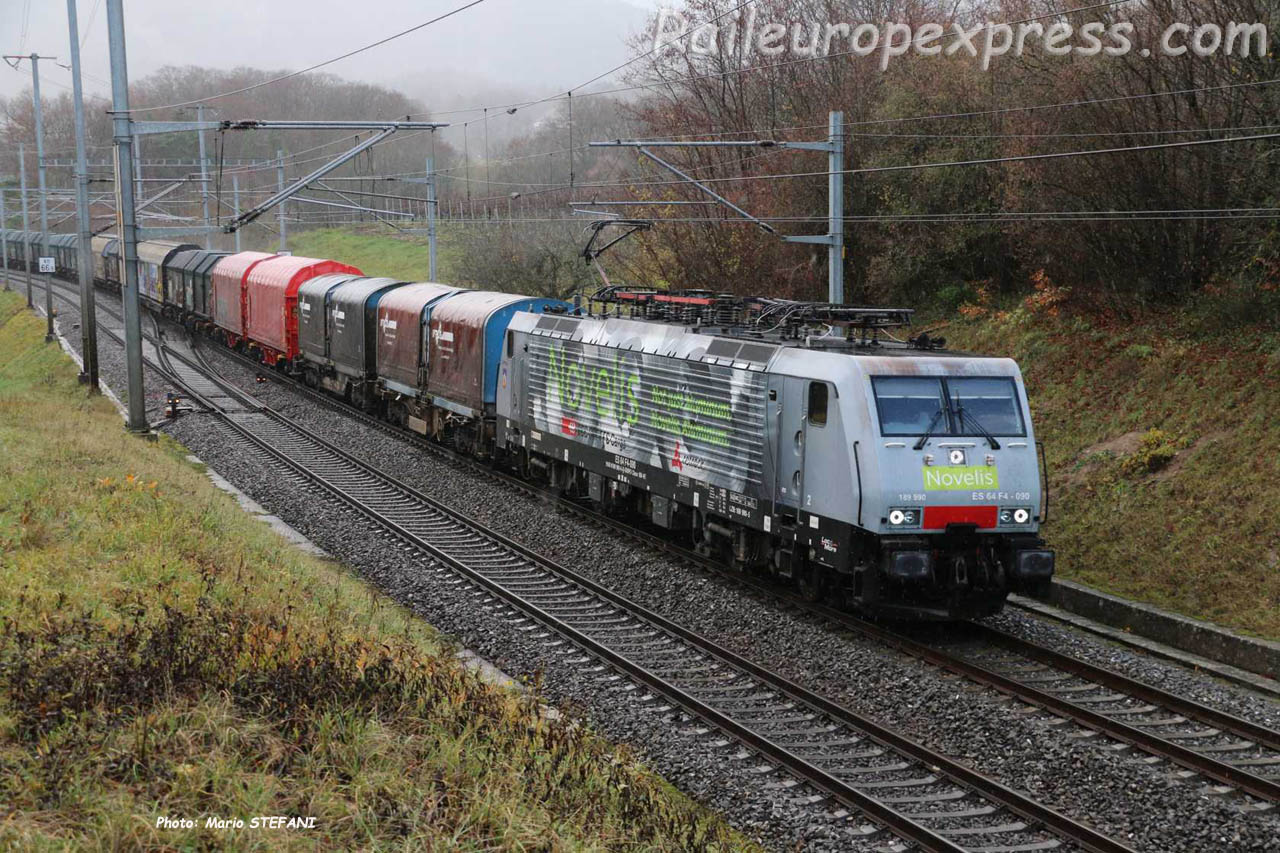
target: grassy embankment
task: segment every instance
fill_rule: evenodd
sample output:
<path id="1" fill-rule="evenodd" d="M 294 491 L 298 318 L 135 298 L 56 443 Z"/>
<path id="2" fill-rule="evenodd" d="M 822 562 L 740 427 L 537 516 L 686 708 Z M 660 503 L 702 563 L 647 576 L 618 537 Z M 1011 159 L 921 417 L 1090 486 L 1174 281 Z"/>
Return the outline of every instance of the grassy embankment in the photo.
<path id="1" fill-rule="evenodd" d="M 399 236 L 380 224 L 359 229 L 345 228 L 324 228 L 302 231 L 289 235 L 289 248 L 296 255 L 339 260 L 357 267 L 369 275 L 390 277 L 407 281 L 426 281 L 429 273 L 429 246 L 425 235 Z M 442 226 L 439 233 L 438 276 L 442 281 L 449 281 L 455 252 L 449 236 L 449 227 Z M 264 234 L 252 248 L 264 251 L 276 251 L 277 243 Z"/>
<path id="2" fill-rule="evenodd" d="M 1210 334 L 1182 315 L 1155 316 L 1124 324 L 1068 314 L 1056 304 L 1062 297 L 1039 295 L 1010 310 L 970 309 L 971 319 L 951 322 L 945 332 L 951 347 L 1016 357 L 1026 378 L 1039 438 L 1047 443 L 1053 498 L 1046 536 L 1059 554 L 1059 576 L 1248 632 L 1280 639 L 1280 417 L 1280 332 L 1237 327 Z"/>
<path id="3" fill-rule="evenodd" d="M 460 668 L 444 638 L 335 564 L 302 555 L 216 490 L 173 442 L 147 443 L 127 436 L 108 402 L 86 399 L 64 354 L 42 341 L 43 321 L 20 308 L 20 297 L 0 293 L 0 761 L 0 848 L 13 849 L 171 847 L 473 849 L 737 848 L 747 842 L 636 762 L 630 753 L 567 723 L 544 719 L 535 697 L 493 688 Z M 207 816 L 249 819 L 257 814 L 315 817 L 314 830 L 205 830 Z M 195 818 L 197 829 L 157 829 L 160 816 Z"/>

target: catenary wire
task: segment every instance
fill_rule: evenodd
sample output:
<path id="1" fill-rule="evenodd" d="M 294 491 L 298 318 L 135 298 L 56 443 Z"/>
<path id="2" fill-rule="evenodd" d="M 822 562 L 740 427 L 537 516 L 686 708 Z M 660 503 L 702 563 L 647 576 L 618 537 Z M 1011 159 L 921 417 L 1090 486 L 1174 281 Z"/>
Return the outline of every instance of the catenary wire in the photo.
<path id="1" fill-rule="evenodd" d="M 915 116 L 847 122 L 846 127 L 977 117 L 1014 112 L 1029 112 L 1049 109 L 1072 108 L 1125 101 L 1230 90 L 1239 88 L 1258 87 L 1280 83 L 1280 78 L 1149 93 L 1140 93 L 1102 98 L 1000 108 L 989 110 Z M 642 137 L 635 141 L 645 141 L 661 139 L 675 140 L 697 136 L 720 136 L 762 133 L 767 131 L 729 131 L 656 137 Z M 408 135 L 394 137 L 386 142 L 384 146 L 419 136 L 430 131 L 419 131 Z M 796 130 L 819 128 L 827 125 L 804 125 L 778 129 Z M 505 185 L 518 186 L 552 186 L 533 182 L 511 183 Z M 527 156 L 531 158 L 557 152 L 544 152 Z M 981 135 L 981 138 L 995 138 L 997 135 Z M 1101 136 L 1113 134 L 1096 133 L 1087 136 Z M 252 167 L 240 167 L 250 172 L 256 170 Z M 313 162 L 324 158 L 313 158 L 305 162 Z M 1046 138 L 1051 138 L 1053 134 L 1040 134 Z M 420 172 L 407 174 L 424 174 Z"/>
<path id="2" fill-rule="evenodd" d="M 403 33 L 401 33 L 362 49 L 330 61 L 310 68 L 295 72 L 242 89 L 231 92 L 222 93 L 222 95 L 211 96 L 207 98 L 176 104 L 168 105 L 168 107 L 178 107 L 211 100 L 228 95 L 235 94 L 272 83 L 281 81 L 290 77 L 299 75 L 322 66 L 362 51 L 395 38 L 414 30 L 408 30 Z M 666 47 L 669 43 L 656 46 L 652 49 L 629 60 L 607 71 L 597 75 L 584 83 L 570 89 L 566 94 L 562 96 L 558 94 L 540 100 L 527 102 L 521 106 L 526 107 L 563 98 L 571 97 L 573 92 L 628 66 L 648 56 L 661 49 Z M 716 21 L 741 9 L 753 2 L 753 0 L 744 0 L 744 2 L 711 20 Z M 387 144 L 409 138 L 417 137 L 431 131 L 420 131 L 407 135 L 389 140 Z M 486 108 L 479 108 L 479 112 L 486 115 L 490 108 L 496 111 L 500 109 L 504 110 L 508 109 L 511 105 L 505 105 L 500 107 Z M 148 107 L 131 110 L 131 112 L 144 112 L 167 108 L 165 107 Z M 464 111 L 445 111 L 447 112 L 435 113 L 416 114 L 420 117 L 423 115 L 448 115 Z M 430 21 L 413 29 L 419 29 L 435 21 Z M 465 6 L 448 14 L 451 15 L 470 6 Z M 564 151 L 571 152 L 578 149 L 572 146 Z M 477 1 L 468 5 L 475 5 L 484 0 L 475 0 Z M 322 146 L 318 146 L 306 151 L 317 150 Z M 434 20 L 442 20 L 447 15 Z M 470 122 L 464 123 L 464 127 Z M 322 158 L 313 158 L 317 160 Z"/>
<path id="3" fill-rule="evenodd" d="M 253 90 L 313 71 L 374 48 L 442 21 L 483 3 L 486 0 L 473 0 L 448 12 L 417 25 L 356 49 L 300 70 L 237 89 L 202 98 L 172 104 L 135 108 L 127 111 L 132 114 L 193 105 Z"/>
<path id="4" fill-rule="evenodd" d="M 945 214 L 873 215 L 844 217 L 843 221 L 854 223 L 947 224 L 1026 221 L 1065 222 L 1168 221 L 1213 219 L 1273 219 L 1280 213 L 1280 208 L 1257 208 L 1156 211 L 1060 211 L 1040 213 L 1036 212 L 993 212 L 985 214 Z M 468 217 L 442 217 L 441 221 L 462 224 L 580 223 L 585 224 L 590 221 L 583 217 L 562 216 L 554 217 Z M 666 217 L 647 219 L 656 224 L 714 224 L 755 225 L 749 220 L 712 217 Z M 817 224 L 829 221 L 827 217 L 759 217 L 762 221 L 777 223 Z"/>
<path id="5" fill-rule="evenodd" d="M 594 92 L 581 93 L 578 97 L 587 97 L 666 87 L 676 83 L 718 78 L 750 73 L 856 55 L 854 51 L 839 52 L 737 69 L 729 71 L 681 77 L 650 84 L 638 84 Z M 458 115 L 470 113 L 480 113 L 486 110 L 517 110 L 555 101 L 567 99 L 568 94 L 557 94 L 543 98 L 528 101 L 449 110 L 423 114 L 437 116 Z M 1099 3 L 1004 23 L 1009 26 L 1060 17 L 1080 12 L 1124 4 L 1130 0 L 1105 0 Z M 677 38 L 634 58 L 630 61 L 569 90 L 574 92 L 615 72 L 683 38 L 683 34 Z M 711 24 L 741 8 L 740 6 L 705 22 Z M 953 32 L 943 37 L 956 37 Z"/>
<path id="6" fill-rule="evenodd" d="M 1032 154 L 943 162 L 908 164 L 838 170 L 838 174 L 852 175 L 946 167 L 995 164 L 999 163 L 1137 152 L 1159 149 L 1181 148 L 1234 142 L 1257 141 L 1280 138 L 1280 132 L 1199 140 L 1189 140 L 1134 146 Z M 832 171 L 812 171 L 762 175 L 731 176 L 700 179 L 703 184 L 823 177 L 829 176 Z M 578 189 L 653 186 L 689 185 L 687 181 L 678 180 L 633 181 L 578 184 Z M 534 182 L 515 183 L 494 181 L 497 185 L 520 186 L 545 186 L 568 189 L 568 184 L 546 184 Z M 449 180 L 463 180 L 456 176 L 446 175 Z"/>
<path id="7" fill-rule="evenodd" d="M 1276 124 L 1202 128 L 1160 129 L 1123 131 L 1101 131 L 1065 133 L 989 134 L 912 134 L 890 133 L 850 133 L 845 135 L 862 138 L 945 139 L 1023 139 L 1082 138 L 1227 132 L 1232 131 L 1270 129 L 1280 126 Z M 491 162 L 496 165 L 568 153 L 569 147 L 551 150 L 503 158 Z M 711 133 L 638 138 L 632 141 L 678 140 L 689 136 L 719 136 L 755 133 L 759 131 L 746 130 Z M 426 175 L 424 170 L 367 177 L 371 180 L 392 180 L 405 177 L 417 177 Z M 274 169 L 273 165 L 236 167 L 227 171 L 243 174 Z M 454 166 L 434 171 L 438 176 L 460 181 L 467 180 L 450 174 L 463 167 Z M 775 130 L 802 130 L 823 127 L 827 125 L 799 125 Z M 289 158 L 294 166 L 326 159 L 324 156 L 300 161 Z M 512 186 L 531 186 L 536 184 L 525 182 L 488 182 Z M 591 145 L 577 145 L 571 150 L 580 151 L 591 149 Z M 326 144 L 296 152 L 300 154 L 332 144 Z M 761 155 L 756 155 L 734 162 L 741 163 Z M 562 186 L 560 185 L 540 184 L 544 186 Z"/>
<path id="8" fill-rule="evenodd" d="M 102 1 L 103 0 L 95 0 L 94 4 L 91 10 L 84 28 L 84 31 L 81 36 L 80 47 L 83 49 L 89 38 L 96 20 L 96 16 Z"/>

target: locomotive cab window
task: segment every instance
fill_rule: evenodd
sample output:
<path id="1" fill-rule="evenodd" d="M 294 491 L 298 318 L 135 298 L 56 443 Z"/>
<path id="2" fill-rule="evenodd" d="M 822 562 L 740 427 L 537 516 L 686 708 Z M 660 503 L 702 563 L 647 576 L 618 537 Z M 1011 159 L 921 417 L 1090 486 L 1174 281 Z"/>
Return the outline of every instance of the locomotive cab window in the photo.
<path id="1" fill-rule="evenodd" d="M 1026 434 L 1021 405 L 1013 379 L 1009 377 L 918 377 L 873 377 L 872 382 L 882 435 L 888 437 L 913 437 L 928 434 L 935 436 L 972 437 L 988 434 L 995 436 L 1022 436 Z"/>
<path id="2" fill-rule="evenodd" d="M 1025 435 L 1020 406 L 1013 381 L 1007 378 L 990 378 L 968 377 L 945 380 L 950 398 L 956 435 L 980 435 L 986 432 L 993 435 L 1016 436 Z"/>
<path id="3" fill-rule="evenodd" d="M 822 382 L 810 382 L 808 396 L 808 419 L 810 424 L 816 426 L 825 426 L 827 422 L 828 390 L 827 385 Z"/>
<path id="4" fill-rule="evenodd" d="M 941 422 L 940 414 L 945 408 L 940 379 L 935 378 L 915 377 L 877 377 L 872 380 L 880 420 L 882 436 L 907 436 L 923 434 L 933 423 L 935 434 L 947 432 L 947 424 Z"/>

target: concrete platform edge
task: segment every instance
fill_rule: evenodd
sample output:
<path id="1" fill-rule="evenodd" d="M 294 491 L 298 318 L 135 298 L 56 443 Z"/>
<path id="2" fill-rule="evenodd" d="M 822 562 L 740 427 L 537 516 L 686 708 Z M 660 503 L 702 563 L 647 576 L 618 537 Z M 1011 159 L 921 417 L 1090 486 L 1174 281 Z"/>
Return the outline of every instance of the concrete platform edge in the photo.
<path id="1" fill-rule="evenodd" d="M 1136 648 L 1177 663 L 1203 670 L 1235 683 L 1280 697 L 1280 643 L 1259 638 L 1248 637 L 1217 625 L 1160 609 L 1151 605 L 1120 598 L 1068 580 L 1054 580 L 1048 599 L 1033 599 L 1012 595 L 1008 601 L 1015 606 Z"/>

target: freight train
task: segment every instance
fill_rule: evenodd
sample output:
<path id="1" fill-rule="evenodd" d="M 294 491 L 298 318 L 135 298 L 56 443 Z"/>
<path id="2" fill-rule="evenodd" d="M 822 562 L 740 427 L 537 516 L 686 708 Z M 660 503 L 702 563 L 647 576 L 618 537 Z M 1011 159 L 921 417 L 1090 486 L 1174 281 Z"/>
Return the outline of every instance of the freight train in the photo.
<path id="1" fill-rule="evenodd" d="M 582 309 L 564 301 L 365 276 L 357 268 L 336 261 L 256 252 L 218 253 L 184 243 L 140 243 L 140 298 L 153 310 L 394 423 L 639 523 L 669 531 L 735 568 L 787 579 L 807 597 L 880 615 L 921 619 L 962 619 L 997 613 L 1010 591 L 1038 593 L 1052 578 L 1055 557 L 1039 536 L 1044 488 L 1025 386 L 1015 361 L 946 351 L 926 334 L 900 341 L 891 331 L 909 325 L 911 312 L 688 292 L 606 289 Z M 94 277 L 102 287 L 120 289 L 119 241 L 97 236 L 93 242 Z M 74 237 L 52 239 L 60 276 L 77 277 Z M 6 231 L 10 247 L 32 248 L 37 235 Z"/>

